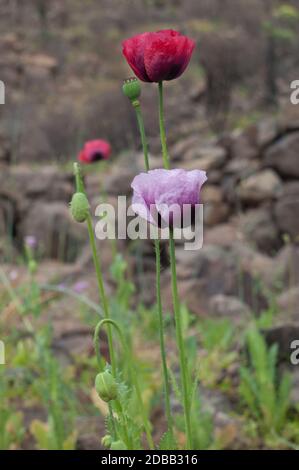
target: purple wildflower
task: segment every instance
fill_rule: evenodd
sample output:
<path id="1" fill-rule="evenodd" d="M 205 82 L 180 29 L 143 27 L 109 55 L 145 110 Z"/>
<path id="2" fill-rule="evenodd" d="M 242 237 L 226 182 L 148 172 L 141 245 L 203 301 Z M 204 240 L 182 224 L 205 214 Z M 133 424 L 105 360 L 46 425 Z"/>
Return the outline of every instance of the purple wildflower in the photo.
<path id="1" fill-rule="evenodd" d="M 73 290 L 78 294 L 79 294 L 88 288 L 88 284 L 89 285 L 87 281 L 81 280 L 83 281 L 77 281 L 73 286 Z"/>
<path id="2" fill-rule="evenodd" d="M 17 270 L 13 270 L 9 272 L 9 279 L 12 281 L 18 280 L 17 279 L 19 275 Z"/>
<path id="3" fill-rule="evenodd" d="M 35 248 L 37 244 L 37 240 L 35 236 L 31 235 L 27 235 L 29 236 L 26 236 L 24 242 L 25 240 L 25 245 L 29 248 L 33 249 Z"/>

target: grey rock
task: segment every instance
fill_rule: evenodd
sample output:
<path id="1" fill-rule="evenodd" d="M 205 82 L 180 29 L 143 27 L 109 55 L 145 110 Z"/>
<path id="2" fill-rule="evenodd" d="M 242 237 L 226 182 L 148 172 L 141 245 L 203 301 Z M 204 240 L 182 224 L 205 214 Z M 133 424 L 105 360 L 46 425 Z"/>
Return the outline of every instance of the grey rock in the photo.
<path id="1" fill-rule="evenodd" d="M 257 249 L 263 252 L 271 254 L 281 247 L 281 242 L 278 229 L 275 223 L 274 217 L 272 216 L 271 209 L 263 208 L 258 209 L 253 209 L 240 216 L 239 226 L 248 242 L 253 244 Z"/>
<path id="2" fill-rule="evenodd" d="M 276 221 L 279 228 L 283 234 L 285 233 L 290 235 L 293 240 L 299 240 L 299 182 L 291 182 L 284 185 L 283 192 L 281 198 L 277 202 L 275 206 L 275 211 Z"/>
<path id="3" fill-rule="evenodd" d="M 299 339 L 299 323 L 285 323 L 279 325 L 263 331 L 266 341 L 269 346 L 276 344 L 278 345 L 278 357 L 279 361 L 285 361 L 290 364 L 290 357 L 292 350 L 290 346 L 293 341 Z"/>
<path id="4" fill-rule="evenodd" d="M 219 294 L 212 297 L 209 302 L 209 313 L 213 316 L 223 318 L 227 318 L 231 320 L 236 324 L 240 324 L 246 321 L 250 318 L 250 310 L 248 306 L 243 302 L 239 299 L 235 297 L 226 295 Z"/>
<path id="5" fill-rule="evenodd" d="M 273 260 L 273 279 L 281 286 L 285 286 L 289 288 L 297 286 L 299 283 L 299 246 L 289 243 L 281 249 Z"/>
<path id="6" fill-rule="evenodd" d="M 250 203 L 259 203 L 265 200 L 274 199 L 278 197 L 282 191 L 282 183 L 278 175 L 272 170 L 267 169 L 255 174 L 250 176 L 241 181 L 238 189 L 238 193 L 242 201 Z"/>
<path id="7" fill-rule="evenodd" d="M 296 132 L 289 134 L 282 137 L 276 142 L 268 148 L 269 149 L 265 152 L 264 163 L 266 165 L 275 168 L 282 176 L 299 177 L 299 158 L 298 154 L 299 142 L 299 132 Z"/>
<path id="8" fill-rule="evenodd" d="M 37 239 L 40 249 L 45 257 L 55 258 L 67 261 L 74 261 L 81 248 L 86 241 L 86 231 L 83 226 L 73 221 L 70 215 L 68 207 L 66 204 L 58 202 L 45 203 L 43 202 L 37 202 L 31 206 L 19 228 L 20 232 L 19 236 L 22 238 L 28 235 L 34 235 Z"/>
<path id="9" fill-rule="evenodd" d="M 220 168 L 223 166 L 226 160 L 227 156 L 226 150 L 222 147 L 218 146 L 211 146 L 203 147 L 205 146 L 200 146 L 196 148 L 192 148 L 185 153 L 184 160 L 187 162 L 191 161 L 196 160 L 197 167 L 205 171 L 209 171 Z M 192 162 L 191 165 L 195 163 L 196 162 Z"/>
<path id="10" fill-rule="evenodd" d="M 225 201 L 224 194 L 221 188 L 215 185 L 207 185 L 202 188 L 201 194 L 201 200 L 204 205 L 204 221 L 206 225 L 210 226 L 218 224 L 223 222 L 227 220 L 230 212 L 230 207 Z"/>
<path id="11" fill-rule="evenodd" d="M 299 324 L 299 284 L 285 291 L 279 295 L 276 302 L 280 313 L 278 318 L 282 321 L 287 321 L 291 320 L 293 321 L 297 320 Z"/>

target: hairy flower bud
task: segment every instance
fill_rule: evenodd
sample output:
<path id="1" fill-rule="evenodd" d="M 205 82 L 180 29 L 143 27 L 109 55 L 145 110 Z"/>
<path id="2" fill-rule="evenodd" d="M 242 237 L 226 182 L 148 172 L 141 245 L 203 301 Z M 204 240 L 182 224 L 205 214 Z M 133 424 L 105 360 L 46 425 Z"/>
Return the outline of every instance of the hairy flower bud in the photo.
<path id="1" fill-rule="evenodd" d="M 124 442 L 120 440 L 112 442 L 111 446 L 111 450 L 127 450 L 127 448 Z"/>
<path id="2" fill-rule="evenodd" d="M 88 200 L 85 194 L 81 192 L 78 192 L 73 195 L 70 205 L 71 214 L 75 221 L 81 223 L 85 222 L 89 213 L 89 208 L 90 208 Z"/>
<path id="3" fill-rule="evenodd" d="M 100 373 L 96 376 L 95 383 L 95 387 L 97 392 L 99 396 L 103 401 L 108 402 L 117 398 L 117 386 L 116 382 L 114 378 L 110 372 L 106 370 L 105 372 Z"/>
<path id="4" fill-rule="evenodd" d="M 138 106 L 139 104 L 138 98 L 140 97 L 141 92 L 141 88 L 139 80 L 138 80 L 134 77 L 133 77 L 124 81 L 123 87 L 123 91 L 124 95 L 128 97 L 134 106 Z"/>

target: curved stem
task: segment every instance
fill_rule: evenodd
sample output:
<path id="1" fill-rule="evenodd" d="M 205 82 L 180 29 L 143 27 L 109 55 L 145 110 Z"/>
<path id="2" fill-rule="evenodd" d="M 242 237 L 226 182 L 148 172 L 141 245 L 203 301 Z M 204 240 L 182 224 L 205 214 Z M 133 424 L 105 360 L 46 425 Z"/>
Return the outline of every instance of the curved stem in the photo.
<path id="1" fill-rule="evenodd" d="M 97 252 L 94 233 L 92 224 L 92 220 L 90 214 L 89 214 L 87 218 L 87 224 L 90 242 L 97 280 L 100 295 L 103 307 L 103 311 L 106 319 L 110 319 L 110 314 L 108 301 L 106 295 L 102 273 L 100 260 L 97 254 Z M 108 340 L 110 359 L 111 361 L 112 373 L 115 377 L 116 373 L 116 363 L 113 345 L 111 326 L 108 324 Z"/>
<path id="2" fill-rule="evenodd" d="M 171 272 L 172 282 L 172 290 L 174 313 L 175 317 L 176 335 L 179 352 L 180 370 L 183 393 L 183 402 L 185 423 L 187 443 L 187 449 L 192 449 L 191 434 L 191 421 L 190 414 L 189 391 L 188 368 L 183 335 L 181 315 L 177 284 L 176 265 L 175 250 L 175 246 L 172 229 L 170 229 L 170 238 L 169 242 L 170 252 Z"/>
<path id="3" fill-rule="evenodd" d="M 154 443 L 151 434 L 149 423 L 146 415 L 139 383 L 137 376 L 136 371 L 133 365 L 124 335 L 120 327 L 114 320 L 106 318 L 100 321 L 97 325 L 95 329 L 94 338 L 94 343 L 98 364 L 101 370 L 102 368 L 102 361 L 100 353 L 100 343 L 99 334 L 101 329 L 103 325 L 108 324 L 109 327 L 112 326 L 115 328 L 118 334 L 127 359 L 127 361 L 130 366 L 130 372 L 132 379 L 133 384 L 136 391 L 136 394 L 139 405 L 139 410 L 142 418 L 144 430 L 145 431 L 150 449 L 154 449 Z"/>
<path id="4" fill-rule="evenodd" d="M 109 306 L 105 290 L 102 272 L 100 259 L 98 256 L 95 239 L 93 228 L 91 215 L 89 213 L 86 221 L 87 225 L 90 243 L 93 259 L 97 280 L 100 297 L 103 307 L 104 317 L 108 319 L 110 318 L 110 313 Z M 112 326 L 108 325 L 108 339 L 109 353 L 111 362 L 112 372 L 115 377 L 116 374 L 116 363 L 115 356 L 113 348 L 113 344 L 111 327 Z M 82 178 L 80 165 L 76 162 L 74 165 L 74 171 L 76 182 L 76 188 L 77 192 L 81 192 L 85 194 L 85 190 L 83 180 Z"/>
<path id="5" fill-rule="evenodd" d="M 163 92 L 163 83 L 162 81 L 158 83 L 159 89 L 159 118 L 160 134 L 162 149 L 163 162 L 165 170 L 170 168 L 170 164 L 167 146 L 166 134 L 165 130 L 164 113 Z"/>

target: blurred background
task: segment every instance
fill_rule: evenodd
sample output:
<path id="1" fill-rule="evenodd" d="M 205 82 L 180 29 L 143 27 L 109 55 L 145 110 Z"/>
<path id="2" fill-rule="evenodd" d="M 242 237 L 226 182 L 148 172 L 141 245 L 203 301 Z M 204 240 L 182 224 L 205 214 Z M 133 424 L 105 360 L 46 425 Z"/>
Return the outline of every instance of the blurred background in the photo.
<path id="1" fill-rule="evenodd" d="M 6 86 L 6 105 L 0 105 L 0 303 L 2 307 L 0 337 L 14 338 L 22 328 L 18 322 L 20 305 L 31 315 L 38 297 L 38 321 L 53 326 L 53 348 L 59 361 L 71 367 L 77 381 L 90 365 L 75 362 L 80 355 L 92 358 L 91 330 L 94 320 L 88 303 L 83 314 L 74 295 L 82 295 L 97 304 L 97 291 L 85 227 L 74 223 L 69 216 L 68 205 L 73 192 L 72 164 L 86 139 L 105 138 L 112 144 L 113 154 L 109 161 L 86 167 L 86 185 L 93 209 L 103 198 L 115 204 L 118 194 L 131 196 L 130 182 L 144 166 L 134 111 L 121 91 L 122 81 L 132 75 L 121 53 L 121 40 L 140 32 L 174 28 L 191 37 L 198 43 L 190 64 L 182 77 L 165 85 L 165 111 L 169 148 L 174 167 L 207 170 L 209 179 L 203 190 L 205 221 L 204 246 L 199 252 L 186 252 L 180 244 L 177 251 L 181 297 L 197 328 L 196 319 L 228 320 L 234 329 L 257 318 L 267 345 L 279 344 L 279 365 L 292 373 L 291 406 L 298 410 L 299 369 L 289 364 L 290 342 L 299 337 L 298 305 L 299 301 L 299 106 L 291 103 L 291 82 L 299 79 L 299 0 L 84 0 L 0 0 L 0 78 Z M 155 265 L 152 243 L 121 241 L 116 244 L 121 257 L 115 262 L 115 246 L 106 241 L 99 245 L 109 293 L 119 293 L 126 309 L 153 308 L 155 301 Z M 250 427 L 251 437 L 241 438 L 237 423 L 229 418 L 233 406 L 223 391 L 230 390 L 229 398 L 234 401 L 233 388 L 238 386 L 238 359 L 229 357 L 228 364 L 210 363 L 206 371 L 215 367 L 215 376 L 209 379 L 205 396 L 222 437 L 231 433 L 225 448 L 269 446 Z M 162 167 L 157 114 L 157 87 L 153 84 L 143 84 L 141 100 L 153 166 Z M 27 432 L 33 419 L 44 417 L 45 411 L 38 401 L 20 403 L 17 395 L 8 399 L 22 415 L 25 425 L 22 439 L 13 438 L 11 446 L 33 448 L 37 431 Z M 81 438 L 77 448 L 96 447 L 98 435 L 91 433 L 86 410 L 92 401 L 84 389 L 78 398 L 84 410 L 74 414 L 86 416 L 80 420 Z M 32 304 L 28 296 L 28 254 L 24 248 L 24 238 L 35 236 L 34 256 L 39 265 L 33 272 L 39 294 L 34 291 Z M 162 246 L 162 278 L 166 312 L 172 311 L 167 247 Z M 135 348 L 147 362 L 155 361 L 140 341 Z M 11 372 L 14 377 L 26 362 L 17 358 Z M 223 346 L 235 354 L 243 348 L 232 341 Z M 228 331 L 224 327 L 210 326 L 222 339 Z M 207 351 L 210 343 L 202 335 L 201 349 Z M 159 407 L 155 401 L 155 419 L 160 422 Z M 295 439 L 290 431 L 286 438 Z M 91 325 L 86 327 L 86 314 Z"/>

